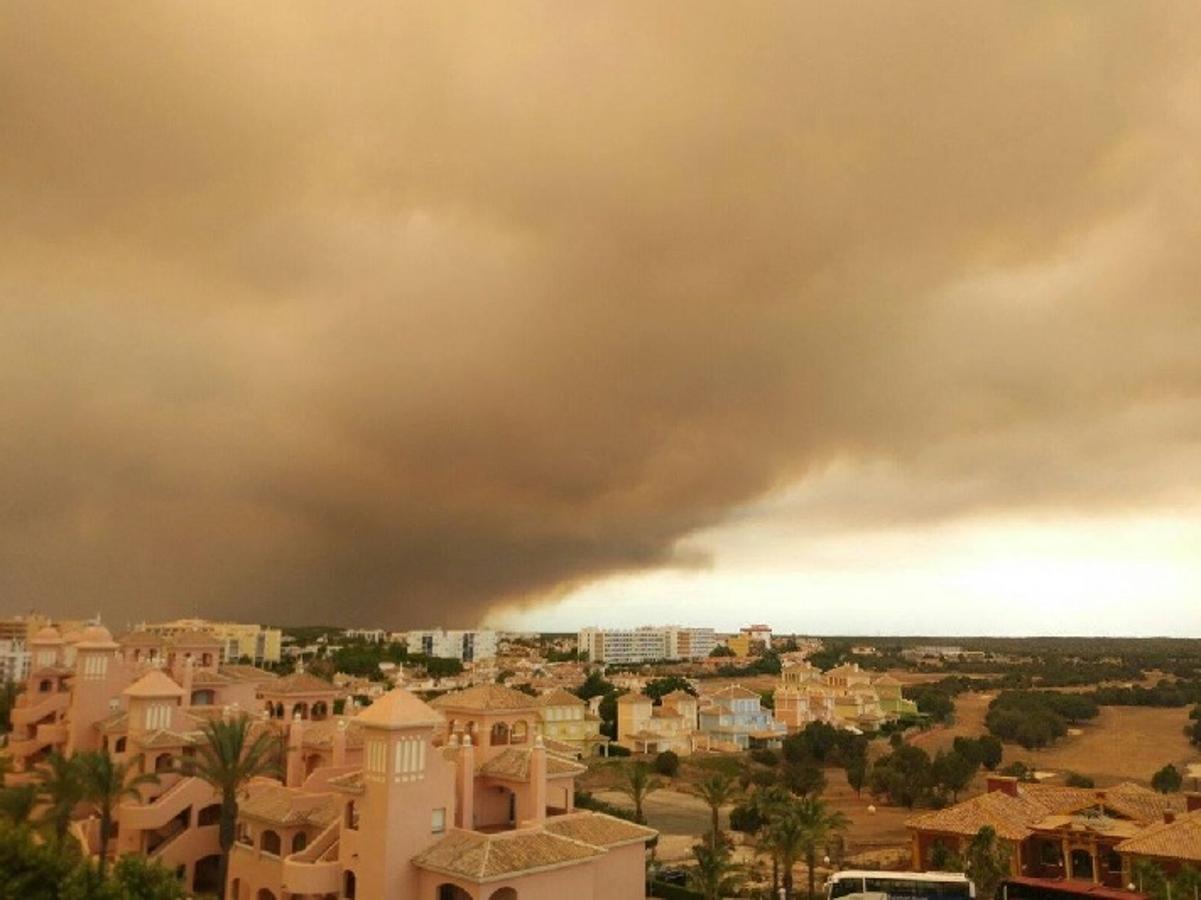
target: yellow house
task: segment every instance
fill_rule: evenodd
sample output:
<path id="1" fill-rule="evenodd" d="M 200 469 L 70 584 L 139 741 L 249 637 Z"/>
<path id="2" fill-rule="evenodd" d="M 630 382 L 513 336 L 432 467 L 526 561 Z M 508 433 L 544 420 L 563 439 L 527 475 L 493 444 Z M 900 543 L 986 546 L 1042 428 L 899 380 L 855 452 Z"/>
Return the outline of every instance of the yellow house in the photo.
<path id="1" fill-rule="evenodd" d="M 562 688 L 555 688 L 537 698 L 540 731 L 546 741 L 556 742 L 570 747 L 577 757 L 593 755 L 610 740 L 599 732 L 600 718 L 588 711 L 585 701 Z"/>

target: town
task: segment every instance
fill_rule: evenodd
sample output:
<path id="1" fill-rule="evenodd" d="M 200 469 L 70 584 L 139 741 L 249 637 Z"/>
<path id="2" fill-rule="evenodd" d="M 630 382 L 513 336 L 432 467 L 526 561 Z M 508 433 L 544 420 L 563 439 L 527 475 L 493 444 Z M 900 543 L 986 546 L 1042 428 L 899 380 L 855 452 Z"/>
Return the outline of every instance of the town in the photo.
<path id="1" fill-rule="evenodd" d="M 850 872 L 969 872 L 978 889 L 993 884 L 1018 897 L 1166 898 L 1193 889 L 1201 848 L 1201 641 L 991 640 L 978 647 L 900 639 L 835 639 L 776 634 L 762 623 L 724 634 L 705 627 L 581 628 L 577 634 L 507 633 L 493 630 L 285 628 L 190 619 L 139 624 L 116 636 L 98 619 L 56 621 L 34 614 L 0 620 L 0 672 L 5 681 L 2 814 L 10 823 L 74 847 L 101 872 L 146 865 L 181 894 L 251 900 L 341 897 L 499 900 L 557 896 L 690 898 L 814 895 Z"/>

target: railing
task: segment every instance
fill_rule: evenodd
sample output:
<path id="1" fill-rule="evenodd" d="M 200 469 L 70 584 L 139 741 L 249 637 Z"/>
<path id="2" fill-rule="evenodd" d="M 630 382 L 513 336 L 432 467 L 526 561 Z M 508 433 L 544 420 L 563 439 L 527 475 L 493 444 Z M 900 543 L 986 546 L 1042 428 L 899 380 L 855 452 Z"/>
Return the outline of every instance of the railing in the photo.
<path id="1" fill-rule="evenodd" d="M 51 693 L 21 694 L 18 698 L 18 704 L 12 709 L 11 718 L 14 727 L 26 726 L 36 723 L 47 716 L 66 709 L 69 702 L 70 694 L 66 692 L 49 692 Z M 40 698 L 35 702 L 28 702 L 24 705 L 20 702 L 29 698 Z"/>
<path id="2" fill-rule="evenodd" d="M 338 845 L 339 827 L 336 821 L 323 832 L 305 849 L 284 858 L 281 884 L 290 894 L 305 894 L 339 893 L 341 885 L 342 866 L 339 860 Z"/>
<path id="3" fill-rule="evenodd" d="M 185 777 L 169 787 L 162 794 L 145 804 L 126 804 L 121 807 L 120 820 L 123 826 L 143 830 L 160 828 L 188 806 L 196 804 L 209 798 L 212 793 L 212 788 L 196 777 Z"/>

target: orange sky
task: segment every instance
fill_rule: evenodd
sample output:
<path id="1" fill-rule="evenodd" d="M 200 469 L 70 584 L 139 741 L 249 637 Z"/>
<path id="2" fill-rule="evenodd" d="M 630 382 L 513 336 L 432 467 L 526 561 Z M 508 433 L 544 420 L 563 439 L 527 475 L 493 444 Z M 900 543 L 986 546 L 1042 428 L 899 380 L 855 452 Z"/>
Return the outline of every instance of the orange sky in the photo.
<path id="1" fill-rule="evenodd" d="M 866 632 L 870 619 L 925 633 L 1009 626 L 977 612 L 1002 582 L 1026 613 L 1087 609 L 1037 630 L 1123 631 L 1132 602 L 1155 633 L 1197 633 L 1201 454 L 1201 13 L 1196 3 L 885 4 L 705 3 L 331 4 L 265 3 L 82 6 L 11 2 L 0 15 L 0 611 L 104 612 L 112 622 L 192 611 L 274 621 L 394 625 L 642 620 L 648 602 L 685 603 L 672 618 L 734 623 L 755 603 L 780 627 Z"/>

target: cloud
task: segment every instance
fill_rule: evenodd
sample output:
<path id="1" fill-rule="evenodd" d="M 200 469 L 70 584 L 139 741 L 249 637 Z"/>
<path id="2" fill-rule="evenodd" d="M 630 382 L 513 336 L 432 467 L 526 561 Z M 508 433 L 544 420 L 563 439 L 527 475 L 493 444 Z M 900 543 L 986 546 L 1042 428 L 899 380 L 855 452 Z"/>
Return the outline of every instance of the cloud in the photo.
<path id="1" fill-rule="evenodd" d="M 1201 331 L 1198 309 L 1197 10 L 1194 5 L 1024 7 L 630 4 L 585 10 L 555 4 L 407 7 L 268 3 L 86 9 L 14 4 L 0 13 L 0 185 L 0 594 L 12 608 L 104 609 L 115 621 L 191 611 L 281 621 L 472 623 L 497 606 L 541 601 L 610 573 L 705 563 L 680 542 L 772 490 L 838 464 L 891 467 L 900 486 L 880 497 L 846 496 L 814 515 L 823 527 L 856 528 L 992 510 L 1155 505 L 1196 480 Z"/>

